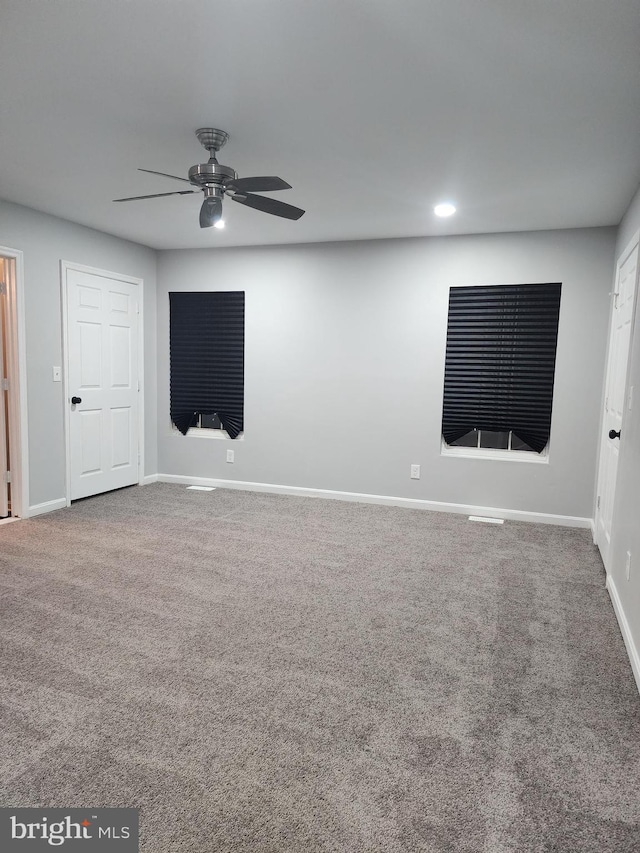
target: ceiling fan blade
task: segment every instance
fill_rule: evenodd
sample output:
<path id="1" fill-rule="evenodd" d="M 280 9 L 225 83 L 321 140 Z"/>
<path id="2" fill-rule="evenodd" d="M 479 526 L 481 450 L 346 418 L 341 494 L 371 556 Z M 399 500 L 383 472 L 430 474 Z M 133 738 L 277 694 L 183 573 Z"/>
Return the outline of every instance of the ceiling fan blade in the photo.
<path id="1" fill-rule="evenodd" d="M 245 193 L 241 195 L 232 196 L 233 200 L 246 206 L 281 217 L 293 220 L 299 219 L 306 211 L 271 198 Z"/>
<path id="2" fill-rule="evenodd" d="M 259 177 L 249 177 L 237 179 L 227 186 L 240 192 L 255 192 L 272 191 L 290 189 L 292 186 L 280 178 L 275 176 L 261 176 Z"/>
<path id="3" fill-rule="evenodd" d="M 204 198 L 204 200 L 200 211 L 200 228 L 212 227 L 216 222 L 220 220 L 222 215 L 222 200 L 214 196 Z"/>
<path id="4" fill-rule="evenodd" d="M 121 198 L 113 200 L 115 202 L 123 202 L 135 200 L 139 200 L 153 198 L 168 196 L 192 194 L 198 191 L 196 190 L 185 190 L 183 191 L 179 191 L 162 193 L 133 197 Z"/>
<path id="5" fill-rule="evenodd" d="M 138 171 L 146 172 L 151 174 L 163 176 L 177 180 L 184 181 L 182 182 L 192 183 L 188 179 L 184 179 L 184 178 L 156 171 L 140 168 L 138 168 Z"/>

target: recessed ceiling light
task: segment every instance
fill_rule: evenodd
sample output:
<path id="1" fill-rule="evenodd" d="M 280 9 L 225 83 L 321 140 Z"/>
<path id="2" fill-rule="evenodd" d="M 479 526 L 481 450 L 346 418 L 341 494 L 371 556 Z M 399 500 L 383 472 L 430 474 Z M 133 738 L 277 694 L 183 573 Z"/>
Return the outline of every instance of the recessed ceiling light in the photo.
<path id="1" fill-rule="evenodd" d="M 448 217 L 454 214 L 456 210 L 456 208 L 453 204 L 449 203 L 440 203 L 434 207 L 434 212 L 437 216 L 442 217 Z"/>
<path id="2" fill-rule="evenodd" d="M 214 227 L 218 229 L 224 229 L 225 227 L 225 221 L 221 219 L 214 223 Z"/>

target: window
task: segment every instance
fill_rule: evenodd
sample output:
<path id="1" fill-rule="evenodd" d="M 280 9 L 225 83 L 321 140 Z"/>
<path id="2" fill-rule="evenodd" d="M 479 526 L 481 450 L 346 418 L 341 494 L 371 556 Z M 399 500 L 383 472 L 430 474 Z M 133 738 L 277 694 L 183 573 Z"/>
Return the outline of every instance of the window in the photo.
<path id="1" fill-rule="evenodd" d="M 224 427 L 217 414 L 211 415 L 200 415 L 197 424 L 196 422 L 196 427 L 203 429 L 214 430 L 224 430 Z"/>
<path id="2" fill-rule="evenodd" d="M 470 431 L 458 439 L 451 442 L 450 446 L 483 449 L 511 451 L 521 451 L 532 452 L 533 448 L 519 438 L 512 430 L 508 431 L 494 431 L 482 429 L 475 429 Z"/>
<path id="3" fill-rule="evenodd" d="M 243 291 L 217 292 L 173 292 L 169 294 L 170 302 L 170 410 L 172 422 L 184 436 L 191 427 L 225 430 L 233 440 L 244 430 L 244 313 L 245 295 Z"/>
<path id="4" fill-rule="evenodd" d="M 456 287 L 450 289 L 445 373 L 442 436 L 447 446 L 494 452 L 497 456 L 509 453 L 541 454 L 549 443 L 561 285 L 557 283 L 542 284 Z"/>
<path id="5" fill-rule="evenodd" d="M 217 415 L 198 415 L 195 423 L 189 429 L 187 435 L 210 438 L 226 439 L 230 437 L 224 428 Z M 177 433 L 179 432 L 178 428 L 172 422 L 172 430 Z M 236 437 L 239 439 L 243 438 L 243 432 Z"/>

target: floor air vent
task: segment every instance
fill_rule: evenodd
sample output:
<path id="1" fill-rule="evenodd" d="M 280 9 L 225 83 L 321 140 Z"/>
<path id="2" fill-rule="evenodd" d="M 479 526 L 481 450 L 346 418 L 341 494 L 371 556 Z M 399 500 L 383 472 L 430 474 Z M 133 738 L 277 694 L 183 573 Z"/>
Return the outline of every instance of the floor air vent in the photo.
<path id="1" fill-rule="evenodd" d="M 488 523 L 495 524 L 504 524 L 504 519 L 492 517 L 472 516 L 474 515 L 468 517 L 468 520 L 472 521 Z"/>
<path id="2" fill-rule="evenodd" d="M 207 492 L 215 490 L 215 487 L 211 487 L 194 485 L 187 486 L 188 491 L 189 490 L 194 490 L 205 491 Z"/>

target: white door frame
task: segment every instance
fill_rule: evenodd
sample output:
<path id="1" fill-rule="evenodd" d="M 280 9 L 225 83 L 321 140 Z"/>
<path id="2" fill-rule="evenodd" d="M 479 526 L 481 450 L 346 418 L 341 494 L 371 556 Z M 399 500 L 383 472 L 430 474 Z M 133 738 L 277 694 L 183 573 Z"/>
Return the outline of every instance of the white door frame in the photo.
<path id="1" fill-rule="evenodd" d="M 12 516 L 26 518 L 29 514 L 28 437 L 27 414 L 26 325 L 23 252 L 0 245 L 0 256 L 15 263 L 7 265 L 12 272 L 6 274 L 8 327 L 6 341 L 8 361 L 7 370 L 9 382 L 9 469 L 11 473 L 11 508 Z"/>
<path id="2" fill-rule="evenodd" d="M 597 532 L 599 528 L 600 514 L 601 509 L 597 497 L 602 494 L 602 480 L 603 434 L 606 427 L 605 420 L 605 396 L 607 392 L 609 361 L 611 354 L 615 292 L 619 279 L 620 269 L 629 256 L 640 243 L 640 229 L 634 235 L 616 260 L 614 277 L 610 303 L 609 331 L 601 407 L 600 429 L 598 443 L 598 457 L 593 528 L 593 541 L 597 546 Z M 636 311 L 639 299 L 640 281 L 640 262 L 636 271 L 636 282 L 628 346 L 628 356 L 632 352 Z M 631 361 L 628 357 L 624 389 L 624 403 L 621 427 L 621 434 L 624 430 L 628 415 L 628 380 L 631 367 Z M 615 491 L 614 489 L 612 516 L 612 530 L 615 514 Z"/>
<path id="3" fill-rule="evenodd" d="M 138 422 L 138 484 L 142 485 L 144 477 L 144 310 L 144 283 L 143 279 L 75 263 L 61 260 L 60 274 L 61 278 L 62 342 L 63 368 L 63 405 L 65 448 L 65 495 L 67 506 L 71 506 L 71 467 L 70 420 L 69 357 L 67 278 L 67 271 L 72 270 L 97 275 L 139 286 L 138 357 L 138 375 L 140 384 Z"/>

